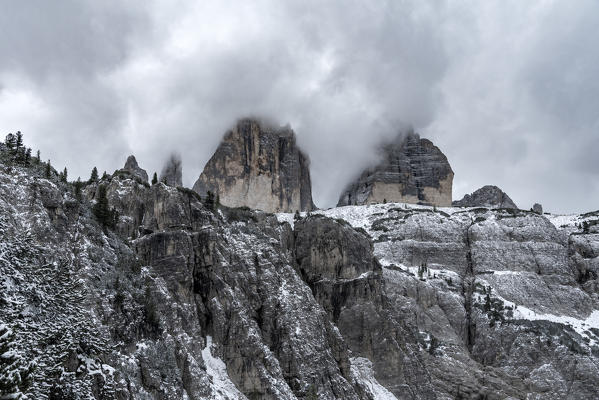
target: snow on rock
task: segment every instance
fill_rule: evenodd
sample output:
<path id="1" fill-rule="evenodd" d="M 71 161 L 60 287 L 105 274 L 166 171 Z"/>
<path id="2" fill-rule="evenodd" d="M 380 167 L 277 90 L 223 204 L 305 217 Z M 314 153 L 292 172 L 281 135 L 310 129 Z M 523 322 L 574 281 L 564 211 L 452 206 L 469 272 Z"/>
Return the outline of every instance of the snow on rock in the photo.
<path id="1" fill-rule="evenodd" d="M 207 335 L 206 342 L 206 346 L 202 351 L 202 357 L 206 366 L 206 372 L 210 375 L 212 382 L 212 389 L 213 391 L 211 399 L 216 400 L 238 400 L 247 399 L 247 397 L 238 390 L 231 380 L 227 372 L 225 363 L 219 358 L 212 355 L 212 337 Z"/>
<path id="2" fill-rule="evenodd" d="M 352 375 L 357 384 L 361 386 L 371 395 L 373 399 L 380 400 L 398 400 L 395 396 L 377 381 L 375 377 L 371 361 L 366 358 L 360 357 L 350 357 Z"/>

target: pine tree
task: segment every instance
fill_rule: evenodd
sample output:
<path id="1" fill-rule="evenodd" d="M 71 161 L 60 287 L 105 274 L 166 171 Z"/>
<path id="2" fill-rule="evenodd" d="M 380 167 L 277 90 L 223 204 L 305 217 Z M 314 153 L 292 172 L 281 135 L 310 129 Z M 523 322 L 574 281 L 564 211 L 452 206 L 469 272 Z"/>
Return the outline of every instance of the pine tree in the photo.
<path id="1" fill-rule="evenodd" d="M 296 210 L 294 216 L 294 221 L 297 221 L 301 219 L 301 215 L 299 211 L 300 210 Z"/>
<path id="2" fill-rule="evenodd" d="M 96 167 L 94 166 L 92 170 L 91 175 L 89 181 L 89 183 L 96 182 L 98 181 L 98 171 Z"/>
<path id="3" fill-rule="evenodd" d="M 25 363 L 19 353 L 15 348 L 14 341 L 14 333 L 4 324 L 0 324 L 0 399 L 22 399 L 24 394 L 31 385 L 31 377 L 33 370 L 34 363 Z"/>
<path id="4" fill-rule="evenodd" d="M 68 172 L 67 173 L 67 168 L 65 167 L 61 175 L 61 181 L 63 182 L 67 182 Z"/>
<path id="5" fill-rule="evenodd" d="M 31 159 L 31 148 L 27 148 L 25 154 L 25 158 L 24 162 L 26 166 L 30 165 Z"/>
<path id="6" fill-rule="evenodd" d="M 214 193 L 208 190 L 206 198 L 204 202 L 205 207 L 211 211 L 214 211 L 215 209 L 215 200 Z"/>
<path id="7" fill-rule="evenodd" d="M 15 148 L 16 144 L 16 138 L 14 134 L 10 133 L 6 136 L 5 140 L 5 144 L 8 150 L 12 150 Z"/>
<path id="8" fill-rule="evenodd" d="M 107 192 L 106 185 L 103 184 L 98 187 L 98 192 L 97 201 L 92 210 L 98 221 L 104 228 L 114 229 L 117 224 L 119 220 L 119 215 L 118 211 L 109 207 L 107 196 Z"/>
<path id="9" fill-rule="evenodd" d="M 41 161 L 41 154 L 39 149 L 38 148 L 36 155 L 36 162 L 38 165 Z"/>
<path id="10" fill-rule="evenodd" d="M 16 157 L 16 161 L 19 163 L 25 164 L 26 152 L 26 151 L 25 147 L 20 147 L 15 151 Z"/>
<path id="11" fill-rule="evenodd" d="M 46 165 L 45 174 L 45 175 L 48 180 L 51 176 L 51 164 L 50 160 L 48 160 Z"/>
<path id="12" fill-rule="evenodd" d="M 100 224 L 105 228 L 110 222 L 110 211 L 108 203 L 106 186 L 101 184 L 98 188 L 98 195 L 96 204 L 93 207 L 93 212 L 97 219 Z"/>
<path id="13" fill-rule="evenodd" d="M 155 172 L 154 172 L 151 183 L 153 184 L 151 185 L 156 185 L 154 184 L 158 183 L 157 173 Z"/>
<path id="14" fill-rule="evenodd" d="M 78 177 L 76 182 L 74 184 L 74 193 L 77 200 L 77 201 L 81 201 L 81 189 L 83 185 L 83 184 L 81 181 L 80 177 Z"/>
<path id="15" fill-rule="evenodd" d="M 106 180 L 108 179 L 108 175 L 106 171 L 104 171 L 102 176 L 101 180 Z"/>
<path id="16" fill-rule="evenodd" d="M 491 301 L 490 295 L 487 293 L 485 297 L 484 310 L 488 312 L 489 311 L 490 311 L 492 306 Z"/>
<path id="17" fill-rule="evenodd" d="M 21 132 L 19 130 L 16 134 L 15 151 L 17 152 L 22 146 L 23 148 L 23 137 Z"/>

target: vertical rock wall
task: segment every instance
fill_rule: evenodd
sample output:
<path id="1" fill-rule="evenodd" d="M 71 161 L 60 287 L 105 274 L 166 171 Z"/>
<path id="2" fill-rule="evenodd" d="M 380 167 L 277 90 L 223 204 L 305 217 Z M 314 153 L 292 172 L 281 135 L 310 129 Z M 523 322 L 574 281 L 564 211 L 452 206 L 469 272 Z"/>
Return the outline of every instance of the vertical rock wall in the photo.
<path id="1" fill-rule="evenodd" d="M 377 166 L 365 170 L 357 180 L 348 186 L 339 199 L 338 206 L 367 204 L 389 202 L 399 202 L 423 204 L 442 206 L 451 206 L 452 194 L 453 171 L 445 155 L 429 140 L 420 138 L 418 134 L 411 133 L 406 136 L 399 136 L 395 141 L 384 146 L 382 150 L 382 160 Z"/>
<path id="2" fill-rule="evenodd" d="M 203 196 L 209 191 L 218 195 L 222 204 L 231 207 L 245 206 L 269 212 L 292 212 L 296 210 L 307 211 L 314 209 L 311 192 L 311 184 L 308 159 L 297 147 L 294 133 L 289 127 L 275 128 L 253 119 L 242 119 L 225 136 L 214 154 L 207 164 L 193 188 L 196 192 Z"/>

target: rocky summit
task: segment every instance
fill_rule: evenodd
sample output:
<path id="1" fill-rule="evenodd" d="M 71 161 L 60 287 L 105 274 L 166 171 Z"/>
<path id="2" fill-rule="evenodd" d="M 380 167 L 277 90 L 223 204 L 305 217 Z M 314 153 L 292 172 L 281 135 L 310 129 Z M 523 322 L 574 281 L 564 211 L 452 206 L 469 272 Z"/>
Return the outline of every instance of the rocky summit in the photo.
<path id="1" fill-rule="evenodd" d="M 127 159 L 125 164 L 123 168 L 119 172 L 129 173 L 143 182 L 148 182 L 148 175 L 146 171 L 139 166 L 136 159 L 134 155 L 130 155 Z"/>
<path id="2" fill-rule="evenodd" d="M 470 194 L 466 194 L 461 200 L 453 201 L 452 204 L 455 207 L 476 207 L 499 208 L 517 209 L 518 208 L 511 198 L 497 186 L 487 185 Z"/>
<path id="3" fill-rule="evenodd" d="M 234 207 L 244 206 L 269 212 L 279 212 L 308 211 L 315 208 L 312 199 L 309 160 L 297 146 L 294 132 L 288 127 L 274 127 L 262 121 L 254 119 L 241 119 L 225 136 L 192 188 L 202 196 L 206 196 L 209 191 L 219 198 L 223 205 Z"/>
<path id="4" fill-rule="evenodd" d="M 401 202 L 439 206 L 450 206 L 452 198 L 452 186 L 454 174 L 446 157 L 430 140 L 420 138 L 418 134 L 411 132 L 405 135 L 401 134 L 392 142 L 381 147 L 381 162 L 374 167 L 364 170 L 358 179 L 347 187 L 341 195 L 337 206 L 358 205 L 391 202 Z"/>
<path id="5" fill-rule="evenodd" d="M 366 400 L 535 399 L 599 399 L 599 212 L 565 216 L 502 208 L 436 207 L 399 203 L 339 207 L 294 215 L 226 207 L 185 188 L 144 182 L 129 173 L 117 173 L 83 183 L 67 183 L 52 167 L 34 158 L 27 160 L 0 145 L 0 397 L 38 399 L 213 399 Z M 251 141 L 261 137 L 248 134 L 247 151 L 254 169 L 263 146 Z M 261 131 L 257 124 L 249 123 L 240 130 Z M 291 147 L 291 138 L 279 142 Z"/>

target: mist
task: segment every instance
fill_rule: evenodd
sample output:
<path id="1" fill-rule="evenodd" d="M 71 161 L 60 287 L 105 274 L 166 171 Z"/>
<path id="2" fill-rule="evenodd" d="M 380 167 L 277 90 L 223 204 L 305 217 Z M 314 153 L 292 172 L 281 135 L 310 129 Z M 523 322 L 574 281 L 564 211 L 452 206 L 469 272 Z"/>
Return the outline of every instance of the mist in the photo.
<path id="1" fill-rule="evenodd" d="M 191 188 L 224 134 L 241 116 L 258 115 L 295 129 L 299 145 L 310 158 L 314 202 L 321 207 L 334 206 L 344 186 L 366 166 L 376 162 L 377 145 L 409 126 L 435 143 L 446 154 L 455 173 L 453 198 L 457 199 L 488 183 L 498 185 L 523 209 L 538 201 L 551 212 L 580 212 L 599 208 L 599 162 L 596 157 L 599 137 L 599 57 L 595 32 L 599 22 L 599 3 L 587 0 L 569 4 L 549 1 L 513 2 L 497 1 L 481 2 L 395 1 L 391 2 L 343 1 L 172 2 L 168 1 L 121 2 L 65 1 L 61 3 L 6 1 L 0 3 L 0 69 L 0 126 L 5 134 L 21 129 L 27 143 L 59 169 L 66 165 L 70 176 L 87 178 L 93 166 L 111 172 L 121 167 L 130 153 L 149 174 L 160 172 L 171 152 L 182 154 L 184 184 Z"/>

